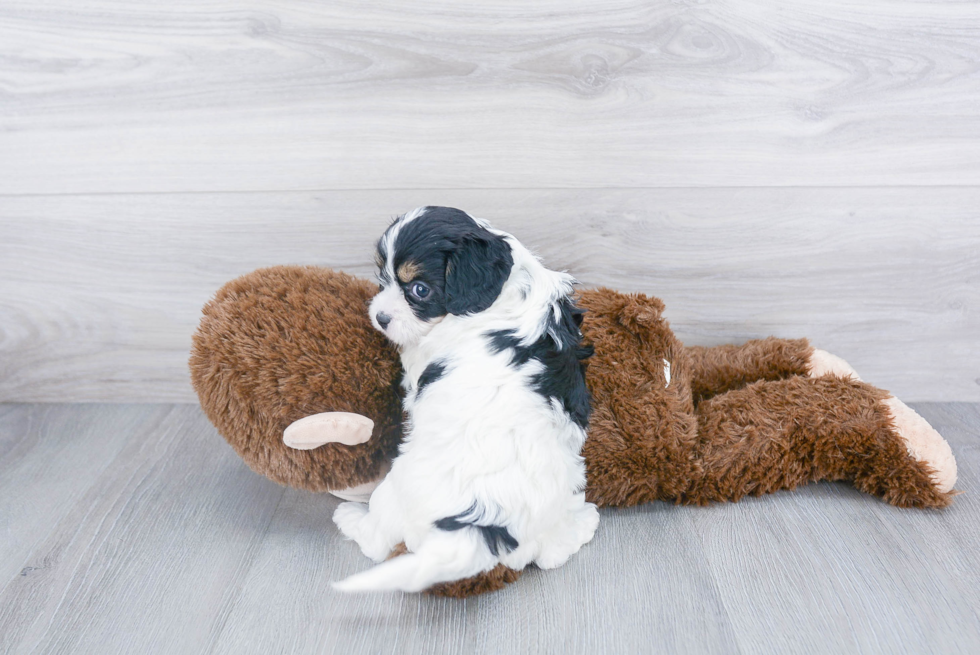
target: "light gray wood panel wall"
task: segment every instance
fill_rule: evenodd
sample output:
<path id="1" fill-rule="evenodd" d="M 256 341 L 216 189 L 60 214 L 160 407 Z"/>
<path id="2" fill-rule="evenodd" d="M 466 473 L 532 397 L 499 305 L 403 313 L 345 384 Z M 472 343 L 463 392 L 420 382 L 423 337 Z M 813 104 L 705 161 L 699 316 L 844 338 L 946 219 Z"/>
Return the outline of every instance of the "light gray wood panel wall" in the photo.
<path id="1" fill-rule="evenodd" d="M 393 188 L 468 188 L 976 184 L 980 176 L 980 114 L 977 110 L 980 9 L 974 2 L 782 1 L 655 2 L 586 0 L 506 1 L 483 6 L 444 1 L 332 2 L 185 0 L 169 3 L 53 0 L 7 0 L 0 9 L 0 119 L 0 193 L 28 193 Z"/>
<path id="2" fill-rule="evenodd" d="M 419 204 L 452 204 L 482 215 L 538 246 L 550 264 L 574 271 L 584 282 L 661 295 L 678 332 L 691 343 L 720 343 L 769 334 L 807 337 L 851 360 L 868 379 L 912 400 L 980 400 L 977 288 L 980 240 L 980 4 L 956 2 L 665 2 L 507 1 L 476 8 L 445 2 L 311 3 L 280 0 L 147 2 L 12 0 L 0 6 L 0 400 L 193 400 L 184 363 L 198 310 L 220 283 L 260 265 L 315 262 L 369 276 L 370 246 L 386 218 Z"/>
<path id="3" fill-rule="evenodd" d="M 662 296 L 674 329 L 686 342 L 710 345 L 767 336 L 808 337 L 819 346 L 844 356 L 869 380 L 909 400 L 980 400 L 980 188 L 892 189 L 721 189 L 494 191 L 365 191 L 298 193 L 124 195 L 0 198 L 0 279 L 0 400 L 193 400 L 186 364 L 191 337 L 204 303 L 223 282 L 255 268 L 278 264 L 318 264 L 371 278 L 373 243 L 393 215 L 424 203 L 458 205 L 517 235 L 554 267 L 569 270 L 585 284 Z"/>
<path id="4" fill-rule="evenodd" d="M 0 517 L 0 651 L 7 653 L 310 653 L 774 653 L 974 653 L 980 651 L 980 550 L 976 549 L 980 518 L 980 457 L 976 437 L 980 405 L 946 403 L 915 406 L 948 439 L 959 462 L 961 494 L 947 510 L 929 511 L 893 508 L 844 484 L 816 484 L 766 497 L 702 508 L 653 503 L 634 508 L 602 510 L 597 536 L 559 570 L 531 570 L 504 591 L 460 601 L 408 594 L 341 595 L 328 583 L 372 566 L 352 542 L 344 540 L 330 518 L 339 501 L 328 495 L 284 489 L 249 471 L 196 407 L 100 405 L 0 406 L 0 441 L 17 434 L 18 456 L 0 459 L 0 491 Z M 33 498 L 34 513 L 19 506 Z"/>

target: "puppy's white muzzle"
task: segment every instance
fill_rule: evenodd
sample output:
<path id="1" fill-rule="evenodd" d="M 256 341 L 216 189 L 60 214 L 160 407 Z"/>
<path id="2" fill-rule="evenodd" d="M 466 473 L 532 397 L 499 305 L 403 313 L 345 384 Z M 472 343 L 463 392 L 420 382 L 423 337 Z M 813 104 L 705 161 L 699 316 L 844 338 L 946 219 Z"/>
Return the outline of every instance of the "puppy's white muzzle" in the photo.
<path id="1" fill-rule="evenodd" d="M 369 308 L 372 325 L 398 346 L 404 347 L 413 345 L 426 336 L 439 319 L 424 320 L 417 317 L 408 303 L 401 288 L 396 284 L 389 284 L 373 298 Z M 383 326 L 378 316 L 383 314 L 382 319 L 388 319 Z"/>

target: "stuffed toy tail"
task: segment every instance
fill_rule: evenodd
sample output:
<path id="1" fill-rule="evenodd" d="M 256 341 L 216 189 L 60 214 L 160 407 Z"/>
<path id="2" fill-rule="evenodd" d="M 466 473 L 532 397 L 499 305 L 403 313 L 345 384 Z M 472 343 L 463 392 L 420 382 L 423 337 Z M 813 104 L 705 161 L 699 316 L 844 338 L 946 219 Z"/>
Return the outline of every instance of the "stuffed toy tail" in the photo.
<path id="1" fill-rule="evenodd" d="M 368 570 L 332 584 L 335 589 L 348 592 L 387 591 L 399 590 L 409 592 L 420 592 L 437 583 L 460 580 L 494 568 L 498 563 L 497 557 L 492 554 L 476 529 L 471 528 L 448 533 L 434 528 L 416 552 L 398 556 Z"/>

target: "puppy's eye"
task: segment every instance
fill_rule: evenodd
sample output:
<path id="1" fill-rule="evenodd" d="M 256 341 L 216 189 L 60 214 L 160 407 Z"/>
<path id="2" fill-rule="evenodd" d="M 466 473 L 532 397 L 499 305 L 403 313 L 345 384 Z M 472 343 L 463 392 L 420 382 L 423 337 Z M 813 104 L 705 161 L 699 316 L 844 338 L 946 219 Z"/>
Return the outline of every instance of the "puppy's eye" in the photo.
<path id="1" fill-rule="evenodd" d="M 428 286 L 421 282 L 414 282 L 410 287 L 410 291 L 411 295 L 420 300 L 425 298 L 430 294 L 430 290 Z"/>

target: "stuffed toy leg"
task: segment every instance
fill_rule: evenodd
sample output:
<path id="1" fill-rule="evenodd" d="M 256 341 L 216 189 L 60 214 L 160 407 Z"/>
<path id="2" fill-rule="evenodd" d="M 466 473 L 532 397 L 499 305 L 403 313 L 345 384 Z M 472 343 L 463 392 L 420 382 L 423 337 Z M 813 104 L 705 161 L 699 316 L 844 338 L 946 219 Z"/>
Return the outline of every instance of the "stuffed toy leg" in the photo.
<path id="1" fill-rule="evenodd" d="M 587 468 L 587 499 L 603 506 L 625 506 L 657 500 L 703 504 L 769 493 L 817 480 L 842 480 L 903 508 L 948 506 L 956 476 L 955 462 L 947 444 L 929 424 L 890 394 L 863 383 L 846 363 L 799 340 L 764 339 L 739 346 L 683 347 L 662 317 L 663 304 L 656 298 L 601 289 L 581 293 L 584 337 L 596 347 L 586 375 L 593 398 L 593 413 L 583 451 Z M 228 283 L 205 308 L 190 357 L 192 380 L 206 414 L 251 468 L 282 484 L 366 501 L 395 454 L 401 436 L 398 355 L 371 326 L 366 310 L 375 286 L 341 273 L 310 267 L 278 267 L 260 270 Z M 461 597 L 499 588 L 520 574 L 500 566 L 475 578 L 439 585 L 429 591 Z"/>
<path id="2" fill-rule="evenodd" d="M 747 494 L 758 495 L 816 480 L 847 480 L 860 490 L 902 507 L 945 507 L 951 502 L 951 491 L 956 479 L 956 464 L 947 442 L 922 418 L 894 396 L 866 384 L 846 362 L 826 352 L 807 347 L 805 341 L 767 340 L 711 349 L 690 348 L 695 368 L 694 383 L 704 477 L 690 499 L 700 503 L 737 499 Z M 790 375 L 780 375 L 773 369 L 775 364 Z"/>
<path id="3" fill-rule="evenodd" d="M 957 473 L 949 445 L 920 416 L 886 392 L 863 383 L 844 361 L 809 346 L 806 340 L 764 339 L 737 346 L 683 348 L 662 317 L 663 305 L 658 299 L 599 290 L 583 292 L 581 304 L 587 311 L 582 331 L 596 348 L 586 376 L 593 395 L 593 416 L 584 450 L 588 474 L 587 498 L 599 505 L 629 505 L 657 500 L 703 504 L 774 492 L 817 480 L 844 480 L 897 506 L 940 507 L 948 505 Z"/>

